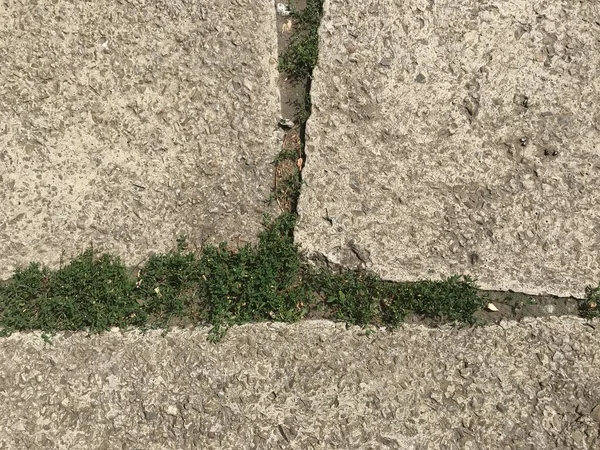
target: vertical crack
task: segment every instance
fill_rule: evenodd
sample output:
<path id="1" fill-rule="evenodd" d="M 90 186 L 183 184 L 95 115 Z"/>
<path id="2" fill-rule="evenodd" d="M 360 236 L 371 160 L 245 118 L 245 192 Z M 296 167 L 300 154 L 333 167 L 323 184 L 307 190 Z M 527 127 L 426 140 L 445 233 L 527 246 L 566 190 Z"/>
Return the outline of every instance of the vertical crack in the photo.
<path id="1" fill-rule="evenodd" d="M 302 181 L 302 173 L 306 160 L 305 144 L 306 140 L 306 124 L 312 109 L 310 96 L 312 80 L 312 73 L 318 58 L 318 33 L 323 11 L 323 0 L 301 0 L 294 2 L 287 1 L 276 3 L 279 63 L 280 76 L 279 80 L 282 116 L 279 125 L 286 130 L 281 151 L 275 161 L 274 189 L 270 200 L 276 200 L 283 213 L 296 214 Z"/>

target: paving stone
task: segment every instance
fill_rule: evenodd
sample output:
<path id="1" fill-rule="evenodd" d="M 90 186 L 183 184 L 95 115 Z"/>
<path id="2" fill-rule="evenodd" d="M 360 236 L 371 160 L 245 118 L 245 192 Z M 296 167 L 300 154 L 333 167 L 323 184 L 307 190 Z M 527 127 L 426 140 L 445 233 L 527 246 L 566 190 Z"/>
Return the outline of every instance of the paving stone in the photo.
<path id="1" fill-rule="evenodd" d="M 381 0 L 373 2 L 333 0 L 325 2 L 325 14 L 320 31 L 320 54 L 312 85 L 313 112 L 307 127 L 307 154 L 296 239 L 311 257 L 337 265 L 368 268 L 387 280 L 441 279 L 454 274 L 471 274 L 484 289 L 583 297 L 586 284 L 597 284 L 600 274 L 600 12 L 594 2 L 520 0 L 515 2 L 463 0 Z"/>
<path id="2" fill-rule="evenodd" d="M 64 255 L 66 259 L 93 244 L 97 249 L 118 254 L 129 264 L 137 264 L 152 252 L 164 252 L 174 247 L 178 236 L 185 233 L 190 244 L 228 240 L 233 246 L 256 240 L 264 212 L 274 212 L 264 206 L 272 185 L 272 161 L 280 150 L 277 46 L 274 5 L 269 2 L 188 0 L 114 2 L 110 1 L 78 2 L 41 0 L 33 3 L 6 2 L 0 9 L 0 239 L 0 277 L 9 277 L 15 267 L 37 260 L 55 267 Z"/>
<path id="3" fill-rule="evenodd" d="M 363 329 L 325 321 L 305 321 L 290 325 L 263 323 L 232 328 L 220 344 L 207 343 L 208 328 L 175 329 L 162 337 L 162 330 L 121 332 L 117 330 L 97 335 L 57 333 L 47 345 L 38 333 L 18 333 L 0 340 L 0 447 L 59 449 L 88 448 L 139 448 L 141 441 L 147 449 L 306 449 L 356 449 L 569 448 L 594 449 L 600 445 L 598 418 L 600 391 L 600 323 L 569 317 L 549 317 L 514 322 L 511 327 L 453 328 L 447 325 L 436 329 L 405 324 L 393 332 L 378 329 L 369 335 Z M 551 358 L 556 352 L 575 357 L 570 365 L 554 362 Z M 544 365 L 538 355 L 544 355 L 548 363 Z M 266 350 L 273 356 L 266 358 L 261 351 Z"/>

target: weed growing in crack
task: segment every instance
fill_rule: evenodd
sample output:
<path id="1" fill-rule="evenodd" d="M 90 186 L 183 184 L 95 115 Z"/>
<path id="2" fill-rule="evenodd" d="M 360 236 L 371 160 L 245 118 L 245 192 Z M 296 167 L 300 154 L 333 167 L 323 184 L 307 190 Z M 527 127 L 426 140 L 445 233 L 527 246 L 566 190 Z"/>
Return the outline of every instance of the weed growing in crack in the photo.
<path id="1" fill-rule="evenodd" d="M 583 317 L 588 318 L 600 318 L 600 281 L 597 287 L 587 286 L 585 290 L 586 294 L 586 298 L 580 305 L 580 313 Z"/>
<path id="2" fill-rule="evenodd" d="M 268 200 L 269 204 L 276 200 L 282 212 L 289 213 L 295 213 L 302 183 L 301 172 L 303 165 L 303 144 L 300 137 L 300 130 L 298 126 L 288 131 L 284 139 L 282 150 L 274 161 L 272 162 L 275 166 L 275 175 L 273 191 Z"/>
<path id="3" fill-rule="evenodd" d="M 201 284 L 201 294 L 209 309 L 209 322 L 218 326 L 268 320 L 290 322 L 301 318 L 302 311 L 299 305 L 306 296 L 305 288 L 300 282 L 300 257 L 291 235 L 296 220 L 293 215 L 285 214 L 272 221 L 267 218 L 265 222 L 265 229 L 259 236 L 259 243 L 255 246 L 248 245 L 236 253 L 227 252 L 223 246 L 206 248 L 201 257 L 201 276 L 205 282 Z"/>
<path id="4" fill-rule="evenodd" d="M 305 8 L 301 10 L 297 9 L 292 3 L 291 10 L 295 31 L 288 47 L 280 59 L 279 64 L 279 70 L 288 74 L 292 79 L 299 80 L 303 80 L 310 77 L 318 59 L 318 46 L 319 42 L 318 31 L 323 12 L 323 0 L 308 0 Z"/>
<path id="5" fill-rule="evenodd" d="M 136 301 L 133 295 L 134 284 L 119 259 L 106 255 L 98 256 L 93 249 L 89 249 L 65 266 L 53 272 L 34 263 L 22 270 L 17 270 L 10 282 L 0 287 L 0 325 L 4 334 L 17 330 L 39 329 L 49 332 L 60 330 L 79 330 L 86 329 L 92 332 L 107 330 L 112 326 L 122 327 L 143 325 L 146 320 L 145 312 Z"/>
<path id="6" fill-rule="evenodd" d="M 295 213 L 302 183 L 301 173 L 305 159 L 303 136 L 306 122 L 311 114 L 311 104 L 310 91 L 312 72 L 317 62 L 319 38 L 318 31 L 323 12 L 323 0 L 308 0 L 304 9 L 300 10 L 292 4 L 291 9 L 294 32 L 286 49 L 280 57 L 279 64 L 280 72 L 285 73 L 292 82 L 296 84 L 304 83 L 304 98 L 295 104 L 297 114 L 295 119 L 298 125 L 286 133 L 282 151 L 275 162 L 275 185 L 269 201 L 277 201 L 282 212 Z"/>
<path id="7" fill-rule="evenodd" d="M 441 322 L 461 322 L 475 324 L 474 313 L 485 305 L 486 299 L 478 294 L 475 282 L 469 278 L 456 276 L 440 281 L 425 280 L 411 283 L 398 283 L 386 282 L 367 272 L 347 270 L 335 275 L 325 269 L 306 277 L 312 291 L 324 300 L 336 319 L 359 325 L 366 325 L 370 324 L 385 325 L 392 328 L 397 326 L 411 313 L 422 315 Z"/>

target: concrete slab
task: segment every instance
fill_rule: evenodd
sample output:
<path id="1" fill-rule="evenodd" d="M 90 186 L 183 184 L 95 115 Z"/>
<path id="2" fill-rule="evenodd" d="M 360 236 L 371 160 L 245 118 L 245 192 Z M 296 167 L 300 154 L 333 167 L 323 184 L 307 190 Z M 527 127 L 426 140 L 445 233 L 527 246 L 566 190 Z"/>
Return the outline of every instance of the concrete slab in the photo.
<path id="1" fill-rule="evenodd" d="M 41 0 L 33 3 L 6 2 L 0 10 L 0 263 L 0 277 L 10 276 L 15 266 L 40 261 L 56 267 L 63 252 L 67 258 L 90 245 L 120 255 L 130 264 L 140 263 L 150 252 L 172 249 L 179 234 L 188 234 L 190 243 L 229 241 L 234 245 L 256 239 L 272 181 L 272 161 L 281 148 L 277 128 L 280 106 L 278 89 L 276 12 L 274 2 L 182 0 L 114 2 L 110 1 L 78 2 Z"/>
<path id="2" fill-rule="evenodd" d="M 600 447 L 600 373 L 597 369 L 600 352 L 600 323 L 569 317 L 552 317 L 471 329 L 437 328 L 405 325 L 393 333 L 378 331 L 368 336 L 359 328 L 319 321 L 292 324 L 257 324 L 233 328 L 219 345 L 207 343 L 207 329 L 173 331 L 162 338 L 160 329 L 147 334 L 112 332 L 88 337 L 83 333 L 60 333 L 49 346 L 38 335 L 18 334 L 0 340 L 0 444 L 3 448 L 84 449 L 357 449 L 533 449 L 548 448 L 591 449 Z"/>
<path id="3" fill-rule="evenodd" d="M 462 272 L 477 278 L 484 289 L 583 297 L 586 284 L 596 284 L 600 276 L 600 10 L 596 2 L 520 0 L 514 2 L 462 0 L 379 0 L 372 2 L 326 0 L 319 59 L 312 86 L 313 113 L 307 126 L 307 157 L 296 238 L 309 255 L 349 267 L 365 266 L 388 280 L 437 279 Z"/>

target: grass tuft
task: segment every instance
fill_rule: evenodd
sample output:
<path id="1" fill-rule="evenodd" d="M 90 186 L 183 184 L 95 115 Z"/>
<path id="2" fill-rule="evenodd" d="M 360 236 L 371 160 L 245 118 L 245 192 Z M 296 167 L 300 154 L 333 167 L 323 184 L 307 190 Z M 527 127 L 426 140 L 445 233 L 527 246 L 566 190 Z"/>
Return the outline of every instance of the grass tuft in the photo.
<path id="1" fill-rule="evenodd" d="M 321 20 L 323 12 L 323 0 L 307 0 L 306 7 L 301 10 L 297 9 L 292 3 L 291 8 L 292 17 L 295 31 L 286 50 L 279 60 L 279 70 L 289 75 L 293 80 L 303 80 L 310 77 L 318 59 L 318 47 L 319 41 L 318 30 Z"/>
<path id="2" fill-rule="evenodd" d="M 453 276 L 443 281 L 424 280 L 411 283 L 398 283 L 386 282 L 367 272 L 359 271 L 346 271 L 336 276 L 325 270 L 309 277 L 312 290 L 318 293 L 334 312 L 334 318 L 358 325 L 364 325 L 375 323 L 393 328 L 397 326 L 411 313 L 425 316 L 440 322 L 460 322 L 475 324 L 474 313 L 485 305 L 486 299 L 478 294 L 476 283 L 468 277 Z"/>
<path id="3" fill-rule="evenodd" d="M 142 325 L 146 319 L 144 311 L 140 309 L 132 294 L 134 285 L 128 276 L 126 269 L 119 259 L 108 255 L 98 256 L 93 249 L 88 249 L 66 266 L 55 271 L 51 271 L 35 263 L 23 270 L 18 270 L 10 282 L 0 288 L 0 321 L 4 335 L 15 330 L 39 329 L 48 332 L 60 330 L 88 330 L 92 332 L 102 331 L 114 326 L 122 327 Z"/>
<path id="4" fill-rule="evenodd" d="M 583 317 L 588 318 L 600 318 L 600 281 L 597 287 L 587 286 L 585 290 L 586 294 L 586 298 L 580 305 L 580 313 Z"/>

